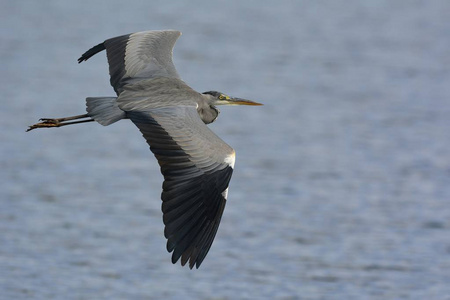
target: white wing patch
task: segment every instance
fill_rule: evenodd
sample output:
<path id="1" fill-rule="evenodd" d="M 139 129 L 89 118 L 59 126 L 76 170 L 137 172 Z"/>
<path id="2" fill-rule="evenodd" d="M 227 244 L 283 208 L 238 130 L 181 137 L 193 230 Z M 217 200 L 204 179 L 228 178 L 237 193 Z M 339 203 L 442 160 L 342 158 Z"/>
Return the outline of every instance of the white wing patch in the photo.
<path id="1" fill-rule="evenodd" d="M 235 152 L 233 149 L 233 152 L 229 155 L 225 157 L 224 162 L 228 164 L 230 167 L 234 169 L 235 161 Z"/>
<path id="2" fill-rule="evenodd" d="M 223 195 L 224 199 L 227 199 L 228 193 L 228 188 L 226 189 L 222 192 L 222 197 Z"/>

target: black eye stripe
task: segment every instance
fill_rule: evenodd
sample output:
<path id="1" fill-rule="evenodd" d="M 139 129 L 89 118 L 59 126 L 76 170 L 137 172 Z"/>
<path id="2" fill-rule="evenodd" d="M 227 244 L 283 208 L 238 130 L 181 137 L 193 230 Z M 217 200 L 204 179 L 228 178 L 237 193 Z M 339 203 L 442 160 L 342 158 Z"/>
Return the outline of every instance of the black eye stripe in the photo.
<path id="1" fill-rule="evenodd" d="M 218 97 L 222 94 L 216 91 L 206 91 L 208 92 L 204 92 L 203 94 L 207 94 L 211 95 L 215 97 Z"/>

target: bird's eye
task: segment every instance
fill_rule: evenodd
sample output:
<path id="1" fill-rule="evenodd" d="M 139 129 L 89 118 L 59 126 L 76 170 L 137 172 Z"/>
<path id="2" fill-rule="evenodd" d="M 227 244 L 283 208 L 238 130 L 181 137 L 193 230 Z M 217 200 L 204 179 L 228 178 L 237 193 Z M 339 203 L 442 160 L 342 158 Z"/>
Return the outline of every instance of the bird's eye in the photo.
<path id="1" fill-rule="evenodd" d="M 222 94 L 219 95 L 219 100 L 228 100 L 231 98 L 229 96 Z"/>

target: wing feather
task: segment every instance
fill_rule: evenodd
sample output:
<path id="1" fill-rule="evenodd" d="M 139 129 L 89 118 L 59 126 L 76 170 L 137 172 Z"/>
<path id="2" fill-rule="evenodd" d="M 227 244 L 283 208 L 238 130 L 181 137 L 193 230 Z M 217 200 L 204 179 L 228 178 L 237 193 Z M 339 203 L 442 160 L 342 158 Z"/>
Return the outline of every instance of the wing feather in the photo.
<path id="1" fill-rule="evenodd" d="M 213 133 L 201 120 L 195 107 L 191 106 L 180 106 L 155 109 L 144 111 L 131 111 L 126 114 L 140 130 L 159 162 L 164 179 L 162 196 L 163 219 L 165 226 L 164 234 L 167 239 L 167 251 L 172 252 L 172 259 L 174 263 L 181 258 L 182 266 L 189 261 L 189 268 L 199 267 L 209 250 L 216 234 L 226 202 L 226 193 L 233 169 L 229 158 L 234 156 L 234 150 Z"/>
<path id="2" fill-rule="evenodd" d="M 165 30 L 163 31 L 146 31 L 129 34 L 109 39 L 85 52 L 78 60 L 80 62 L 85 61 L 97 53 L 106 49 L 109 67 L 110 78 L 110 82 L 117 94 L 120 94 L 123 90 L 123 86 L 129 83 L 134 83 L 139 81 L 156 77 L 166 77 L 180 79 L 172 59 L 172 52 L 176 41 L 182 32 L 171 30 Z"/>

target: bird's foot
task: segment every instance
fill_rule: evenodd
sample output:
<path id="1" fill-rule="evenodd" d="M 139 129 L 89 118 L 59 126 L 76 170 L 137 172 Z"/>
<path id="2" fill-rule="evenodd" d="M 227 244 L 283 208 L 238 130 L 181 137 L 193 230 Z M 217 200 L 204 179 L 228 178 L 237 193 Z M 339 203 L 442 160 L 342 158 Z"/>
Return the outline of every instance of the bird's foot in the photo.
<path id="1" fill-rule="evenodd" d="M 90 122 L 94 121 L 88 114 L 84 114 L 82 115 L 78 115 L 69 117 L 59 118 L 41 118 L 40 120 L 41 122 L 35 124 L 30 126 L 27 130 L 27 132 L 37 128 L 52 128 L 75 124 Z M 81 119 L 86 119 L 84 120 L 79 120 Z M 73 121 L 76 120 L 78 121 Z"/>
<path id="2" fill-rule="evenodd" d="M 26 131 L 28 131 L 27 132 L 37 128 L 49 128 L 60 127 L 61 125 L 61 124 L 58 119 L 42 118 L 40 120 L 41 122 L 35 124 L 30 126 L 29 127 Z"/>

